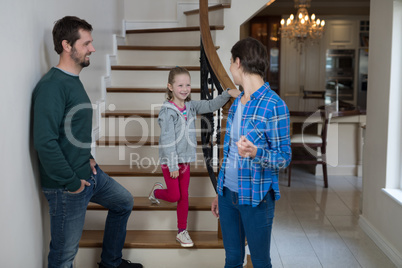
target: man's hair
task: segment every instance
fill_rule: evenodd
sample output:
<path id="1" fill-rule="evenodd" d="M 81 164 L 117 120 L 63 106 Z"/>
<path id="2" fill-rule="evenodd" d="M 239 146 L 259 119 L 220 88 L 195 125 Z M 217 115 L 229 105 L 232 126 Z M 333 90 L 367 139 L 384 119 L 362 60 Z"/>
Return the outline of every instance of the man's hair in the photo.
<path id="1" fill-rule="evenodd" d="M 66 39 L 69 45 L 74 46 L 75 43 L 80 37 L 79 31 L 80 29 L 92 32 L 92 26 L 86 21 L 74 16 L 66 16 L 56 22 L 52 32 L 53 36 L 54 48 L 57 53 L 61 54 L 63 51 L 62 41 Z"/>
<path id="2" fill-rule="evenodd" d="M 231 51 L 233 62 L 239 57 L 241 66 L 244 72 L 250 74 L 256 74 L 260 75 L 263 79 L 265 81 L 266 72 L 269 66 L 268 56 L 266 48 L 261 42 L 251 37 L 246 38 L 239 41 L 232 47 Z"/>

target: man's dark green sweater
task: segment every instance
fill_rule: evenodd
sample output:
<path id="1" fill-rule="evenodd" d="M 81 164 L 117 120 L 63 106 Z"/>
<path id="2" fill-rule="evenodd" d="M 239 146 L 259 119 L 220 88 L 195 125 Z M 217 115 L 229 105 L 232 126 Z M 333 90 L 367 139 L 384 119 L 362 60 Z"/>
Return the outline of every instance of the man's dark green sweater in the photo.
<path id="1" fill-rule="evenodd" d="M 90 162 L 91 155 L 92 107 L 88 96 L 78 76 L 68 74 L 56 68 L 52 68 L 39 82 L 35 88 L 33 94 L 34 132 L 34 146 L 38 153 L 40 164 L 40 174 L 42 187 L 51 188 L 64 188 L 70 191 L 75 191 L 79 189 L 81 185 L 81 179 L 86 180 L 90 178 L 91 171 Z"/>

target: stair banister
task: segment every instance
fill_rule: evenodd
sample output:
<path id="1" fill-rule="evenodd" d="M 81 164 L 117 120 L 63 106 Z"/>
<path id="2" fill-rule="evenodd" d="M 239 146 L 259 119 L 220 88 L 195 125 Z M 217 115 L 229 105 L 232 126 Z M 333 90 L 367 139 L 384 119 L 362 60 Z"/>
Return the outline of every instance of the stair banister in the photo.
<path id="1" fill-rule="evenodd" d="M 219 95 L 222 91 L 222 89 L 235 88 L 234 84 L 228 75 L 221 62 L 212 39 L 208 14 L 208 0 L 199 0 L 201 43 L 201 99 L 209 99 L 213 97 L 213 89 L 208 90 L 208 84 L 215 85 Z M 204 157 L 211 180 L 216 192 L 216 178 L 215 173 L 212 168 L 213 150 L 213 143 L 211 126 L 214 124 L 213 115 L 211 114 L 205 116 L 202 121 L 202 138 Z M 218 155 L 219 167 L 221 167 L 223 156 L 223 150 L 224 136 L 226 129 L 227 116 L 231 105 L 233 103 L 233 99 L 231 99 L 222 109 L 222 118 L 220 118 L 220 114 L 218 111 L 218 126 L 216 130 L 217 132 L 217 142 L 219 146 Z M 205 69 L 206 67 L 209 74 L 205 74 Z M 204 132 L 211 131 L 209 135 Z"/>

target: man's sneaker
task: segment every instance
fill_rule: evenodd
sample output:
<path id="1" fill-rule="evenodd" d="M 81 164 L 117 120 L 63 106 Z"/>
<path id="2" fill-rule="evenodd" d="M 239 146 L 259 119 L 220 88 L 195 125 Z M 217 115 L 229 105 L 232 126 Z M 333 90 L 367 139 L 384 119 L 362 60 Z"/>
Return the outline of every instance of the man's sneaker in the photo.
<path id="1" fill-rule="evenodd" d="M 154 192 L 155 190 L 159 189 L 163 189 L 163 185 L 161 183 L 157 182 L 156 182 L 153 187 L 149 195 L 149 200 L 152 201 L 150 202 L 154 204 L 158 204 L 161 202 L 155 197 Z"/>
<path id="2" fill-rule="evenodd" d="M 120 268 L 143 268 L 143 265 L 139 263 L 132 263 L 128 260 L 126 260 L 122 259 L 122 263 L 117 267 Z"/>
<path id="3" fill-rule="evenodd" d="M 181 245 L 183 247 L 193 247 L 194 244 L 187 231 L 188 230 L 185 230 L 176 235 L 176 241 L 178 241 Z"/>
<path id="4" fill-rule="evenodd" d="M 143 268 L 143 265 L 139 263 L 131 263 L 130 261 L 122 259 L 122 261 L 120 265 L 119 264 L 118 268 Z M 105 268 L 107 267 L 102 264 L 103 263 L 97 263 L 99 264 L 99 268 Z"/>

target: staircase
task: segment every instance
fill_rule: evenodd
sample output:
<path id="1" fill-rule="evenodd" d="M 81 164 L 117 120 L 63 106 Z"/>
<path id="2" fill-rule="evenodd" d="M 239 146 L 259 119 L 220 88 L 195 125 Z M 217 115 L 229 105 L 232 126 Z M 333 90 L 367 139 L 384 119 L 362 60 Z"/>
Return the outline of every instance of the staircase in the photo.
<path id="1" fill-rule="evenodd" d="M 176 205 L 162 201 L 160 205 L 151 205 L 147 197 L 155 182 L 164 182 L 158 159 L 158 143 L 160 131 L 157 121 L 159 109 L 165 99 L 168 74 L 171 67 L 180 66 L 187 68 L 190 72 L 192 81 L 192 100 L 200 99 L 200 30 L 197 10 L 184 13 L 187 17 L 187 27 L 159 29 L 139 29 L 126 31 L 126 44 L 118 46 L 117 63 L 111 67 L 111 86 L 107 87 L 106 110 L 102 115 L 102 137 L 97 141 L 96 160 L 102 169 L 129 190 L 134 197 L 134 208 L 128 223 L 126 240 L 123 252 L 123 258 L 136 262 L 140 262 L 147 268 L 178 267 L 224 267 L 224 252 L 222 240 L 218 238 L 218 221 L 210 211 L 211 202 L 216 195 L 204 163 L 201 147 L 197 148 L 197 161 L 191 165 L 191 176 L 189 192 L 190 200 L 188 223 L 188 230 L 195 244 L 193 248 L 183 248 L 175 240 L 177 230 Z M 89 204 L 83 233 L 74 267 L 81 268 L 97 267 L 96 263 L 100 261 L 104 224 L 107 213 L 106 209 L 96 204 Z M 211 22 L 211 34 L 224 29 L 222 24 L 223 10 L 227 5 L 209 7 Z M 200 121 L 196 128 L 200 129 Z"/>

